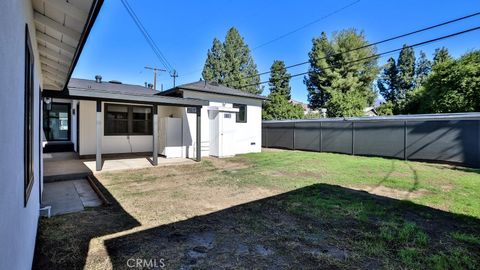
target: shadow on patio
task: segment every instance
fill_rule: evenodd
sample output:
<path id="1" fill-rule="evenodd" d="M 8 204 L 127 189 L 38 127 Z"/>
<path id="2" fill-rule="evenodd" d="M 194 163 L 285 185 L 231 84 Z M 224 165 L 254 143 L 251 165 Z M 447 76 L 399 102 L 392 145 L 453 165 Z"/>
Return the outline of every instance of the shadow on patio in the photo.
<path id="1" fill-rule="evenodd" d="M 474 268 L 479 266 L 480 232 L 480 220 L 472 217 L 454 214 L 404 201 L 397 200 L 327 184 L 316 184 L 300 189 L 178 222 L 108 239 L 104 243 L 114 269 L 127 269 L 138 261 L 142 267 L 165 265 L 168 269 L 213 268 L 261 268 L 276 269 L 280 268 L 325 269 L 358 268 L 420 268 L 424 267 L 455 268 Z"/>

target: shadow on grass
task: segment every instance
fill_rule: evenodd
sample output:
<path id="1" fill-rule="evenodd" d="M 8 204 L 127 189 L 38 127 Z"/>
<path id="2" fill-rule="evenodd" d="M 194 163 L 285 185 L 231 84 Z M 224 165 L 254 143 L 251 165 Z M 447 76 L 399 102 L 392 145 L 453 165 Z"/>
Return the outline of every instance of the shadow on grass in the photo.
<path id="1" fill-rule="evenodd" d="M 189 269 L 194 268 L 272 268 L 332 269 L 353 268 L 401 268 L 474 269 L 480 266 L 479 243 L 474 241 L 466 242 L 460 240 L 480 237 L 480 219 L 459 215 L 404 201 L 397 200 L 327 184 L 316 184 L 275 196 L 239 205 L 209 214 L 109 239 L 104 242 L 114 269 L 127 269 L 133 265 L 146 267 L 165 264 L 169 268 Z M 467 236 L 454 238 L 453 234 Z"/>
<path id="2" fill-rule="evenodd" d="M 86 263 L 86 259 L 88 254 L 90 241 L 94 238 L 115 233 L 124 231 L 141 225 L 137 220 L 124 210 L 118 202 L 99 181 L 94 178 L 92 179 L 110 204 L 93 208 L 88 208 L 84 211 L 75 213 L 58 216 L 48 219 L 42 218 L 39 223 L 33 266 L 32 269 L 83 269 Z"/>

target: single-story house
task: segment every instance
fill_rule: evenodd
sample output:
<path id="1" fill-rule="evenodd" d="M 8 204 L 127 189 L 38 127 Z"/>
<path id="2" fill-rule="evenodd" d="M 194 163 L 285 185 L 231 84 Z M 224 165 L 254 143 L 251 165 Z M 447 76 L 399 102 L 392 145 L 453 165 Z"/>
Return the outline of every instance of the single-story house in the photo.
<path id="1" fill-rule="evenodd" d="M 72 79 L 70 78 L 104 0 L 1 0 L 0 5 L 1 15 L 0 60 L 0 145 L 2 149 L 0 156 L 0 211 L 2 215 L 0 219 L 0 269 L 31 269 L 43 189 L 43 151 L 75 151 L 82 156 L 95 156 L 97 171 L 102 169 L 102 154 L 150 152 L 155 165 L 159 156 L 192 158 L 198 160 L 207 155 L 222 157 L 243 153 L 261 151 L 261 109 L 263 97 L 203 81 L 179 86 L 164 92 L 155 91 L 147 87 L 123 84 L 116 81 L 104 82 L 98 77 L 94 80 Z"/>
<path id="2" fill-rule="evenodd" d="M 181 85 L 169 90 L 160 92 L 147 87 L 122 83 L 118 81 L 102 81 L 101 76 L 97 75 L 95 80 L 78 79 L 72 78 L 65 91 L 44 91 L 44 111 L 43 126 L 46 142 L 45 151 L 76 151 L 81 157 L 98 156 L 100 163 L 96 170 L 101 170 L 101 155 L 150 152 L 167 158 L 192 158 L 198 160 L 203 156 L 227 157 L 242 153 L 261 152 L 261 110 L 264 97 L 204 81 Z"/>

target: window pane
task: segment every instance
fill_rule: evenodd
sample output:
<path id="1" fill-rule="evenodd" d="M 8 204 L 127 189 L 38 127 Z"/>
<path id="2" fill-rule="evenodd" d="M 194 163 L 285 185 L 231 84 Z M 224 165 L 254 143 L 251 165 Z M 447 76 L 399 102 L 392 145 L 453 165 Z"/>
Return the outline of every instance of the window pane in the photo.
<path id="1" fill-rule="evenodd" d="M 246 111 L 247 106 L 243 104 L 233 104 L 233 107 L 239 109 L 239 111 L 236 115 L 236 122 L 242 123 L 246 123 L 247 122 L 247 118 Z"/>
<path id="2" fill-rule="evenodd" d="M 139 134 L 143 134 L 148 135 L 152 134 L 152 122 L 150 121 L 133 121 L 132 124 L 132 133 Z"/>
<path id="3" fill-rule="evenodd" d="M 117 105 L 110 105 L 110 103 L 107 107 L 107 120 L 114 119 L 128 119 L 128 108 L 127 106 Z"/>
<path id="4" fill-rule="evenodd" d="M 111 120 L 109 119 L 105 124 L 105 133 L 110 134 L 127 134 L 128 132 L 128 121 L 126 120 Z"/>
<path id="5" fill-rule="evenodd" d="M 151 108 L 147 107 L 133 107 L 133 119 L 136 120 L 149 120 L 151 116 Z"/>

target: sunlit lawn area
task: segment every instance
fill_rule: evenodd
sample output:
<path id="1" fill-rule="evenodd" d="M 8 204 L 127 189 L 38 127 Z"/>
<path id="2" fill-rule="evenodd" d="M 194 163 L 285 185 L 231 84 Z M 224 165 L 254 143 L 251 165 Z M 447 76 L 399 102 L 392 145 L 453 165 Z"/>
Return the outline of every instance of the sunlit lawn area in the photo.
<path id="1" fill-rule="evenodd" d="M 91 269 L 128 268 L 127 261 L 131 258 L 163 260 L 167 268 L 293 268 L 438 269 L 474 269 L 480 266 L 480 170 L 443 165 L 377 158 L 295 151 L 267 150 L 261 153 L 243 155 L 227 159 L 207 158 L 199 164 L 164 167 L 101 174 L 97 175 L 101 188 L 113 204 L 81 212 L 41 220 L 35 263 L 35 268 L 86 268 Z"/>

